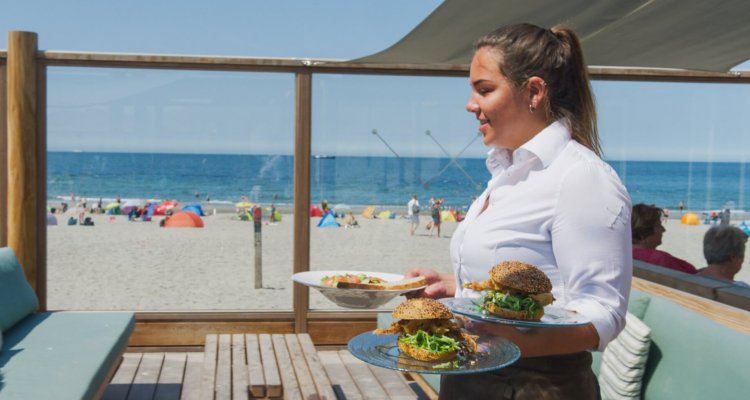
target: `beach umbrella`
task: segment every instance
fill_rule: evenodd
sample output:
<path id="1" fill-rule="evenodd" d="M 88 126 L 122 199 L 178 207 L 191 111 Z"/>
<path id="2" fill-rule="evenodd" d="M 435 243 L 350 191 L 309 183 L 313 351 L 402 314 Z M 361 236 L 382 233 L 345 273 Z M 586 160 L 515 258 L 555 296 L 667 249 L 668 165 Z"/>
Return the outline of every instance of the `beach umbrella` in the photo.
<path id="1" fill-rule="evenodd" d="M 192 203 L 187 205 L 182 208 L 182 211 L 188 212 L 192 212 L 199 216 L 205 216 L 205 214 L 200 203 Z"/>
<path id="2" fill-rule="evenodd" d="M 448 210 L 443 210 L 441 213 L 441 221 L 444 221 L 455 222 L 456 220 L 455 216 Z"/>
<path id="3" fill-rule="evenodd" d="M 385 210 L 378 213 L 377 216 L 378 219 L 391 219 L 395 218 L 395 213 L 393 213 L 389 210 Z"/>
<path id="4" fill-rule="evenodd" d="M 176 201 L 165 201 L 157 205 L 154 209 L 154 215 L 165 215 L 167 211 L 174 208 L 178 206 L 178 202 Z"/>
<path id="5" fill-rule="evenodd" d="M 235 204 L 235 207 L 238 208 L 246 208 L 248 209 L 253 207 L 254 205 L 253 203 L 245 201 L 241 202 L 239 202 Z"/>
<path id="6" fill-rule="evenodd" d="M 143 200 L 131 199 L 130 199 L 123 202 L 120 207 L 122 211 L 122 213 L 128 215 L 131 211 L 131 210 L 139 208 L 143 206 L 144 204 Z"/>
<path id="7" fill-rule="evenodd" d="M 107 204 L 105 207 L 106 210 L 108 210 L 120 207 L 120 203 L 114 202 Z"/>

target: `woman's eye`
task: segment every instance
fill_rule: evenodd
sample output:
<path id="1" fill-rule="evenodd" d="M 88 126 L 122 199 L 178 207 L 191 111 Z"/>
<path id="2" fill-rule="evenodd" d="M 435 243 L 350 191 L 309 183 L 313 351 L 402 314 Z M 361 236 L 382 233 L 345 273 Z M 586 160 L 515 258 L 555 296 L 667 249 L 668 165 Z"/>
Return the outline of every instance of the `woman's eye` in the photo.
<path id="1" fill-rule="evenodd" d="M 476 91 L 481 95 L 484 95 L 490 93 L 491 91 L 491 89 L 487 88 L 481 88 Z"/>

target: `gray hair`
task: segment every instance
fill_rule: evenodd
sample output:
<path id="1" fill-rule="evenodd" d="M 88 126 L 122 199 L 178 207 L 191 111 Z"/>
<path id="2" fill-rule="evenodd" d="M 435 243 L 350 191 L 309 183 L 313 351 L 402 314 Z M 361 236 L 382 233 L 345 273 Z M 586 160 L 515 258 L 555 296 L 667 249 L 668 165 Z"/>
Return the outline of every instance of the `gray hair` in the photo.
<path id="1" fill-rule="evenodd" d="M 709 229 L 704 236 L 703 245 L 704 256 L 708 264 L 721 263 L 728 261 L 731 256 L 744 257 L 745 251 L 745 245 L 749 236 L 744 231 L 737 227 L 726 225 L 717 225 Z"/>

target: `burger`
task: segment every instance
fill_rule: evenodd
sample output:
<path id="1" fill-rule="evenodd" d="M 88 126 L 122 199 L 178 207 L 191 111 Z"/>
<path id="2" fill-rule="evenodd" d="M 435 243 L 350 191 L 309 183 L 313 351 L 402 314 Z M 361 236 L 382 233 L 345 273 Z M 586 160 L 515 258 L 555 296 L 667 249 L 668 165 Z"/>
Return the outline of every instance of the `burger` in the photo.
<path id="1" fill-rule="evenodd" d="M 551 293 L 552 285 L 548 277 L 539 269 L 532 265 L 518 261 L 506 261 L 495 266 L 489 271 L 490 279 L 480 282 L 465 283 L 463 287 L 479 291 L 487 291 L 483 299 L 482 307 L 490 314 L 509 319 L 539 321 L 544 314 L 544 306 L 551 304 L 555 299 Z"/>
<path id="2" fill-rule="evenodd" d="M 402 353 L 421 361 L 447 361 L 454 360 L 461 352 L 474 353 L 477 348 L 475 337 L 462 331 L 452 319 L 453 315 L 447 307 L 436 300 L 424 298 L 414 298 L 398 305 L 391 315 L 400 320 L 391 324 L 387 329 L 378 329 L 374 332 L 379 335 L 386 334 L 399 334 L 398 346 Z"/>

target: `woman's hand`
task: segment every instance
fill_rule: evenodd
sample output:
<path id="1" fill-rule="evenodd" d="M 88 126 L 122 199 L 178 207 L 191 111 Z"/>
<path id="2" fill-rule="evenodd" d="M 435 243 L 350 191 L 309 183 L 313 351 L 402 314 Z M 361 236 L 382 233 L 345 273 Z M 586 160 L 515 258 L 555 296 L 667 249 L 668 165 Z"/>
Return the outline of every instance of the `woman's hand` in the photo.
<path id="1" fill-rule="evenodd" d="M 418 267 L 407 270 L 404 277 L 408 278 L 421 276 L 425 278 L 427 282 L 427 287 L 419 291 L 407 293 L 406 296 L 410 298 L 415 297 L 424 297 L 436 299 L 447 297 L 453 297 L 455 294 L 455 278 L 453 274 L 449 273 L 439 273 L 431 269 L 422 267 Z"/>

